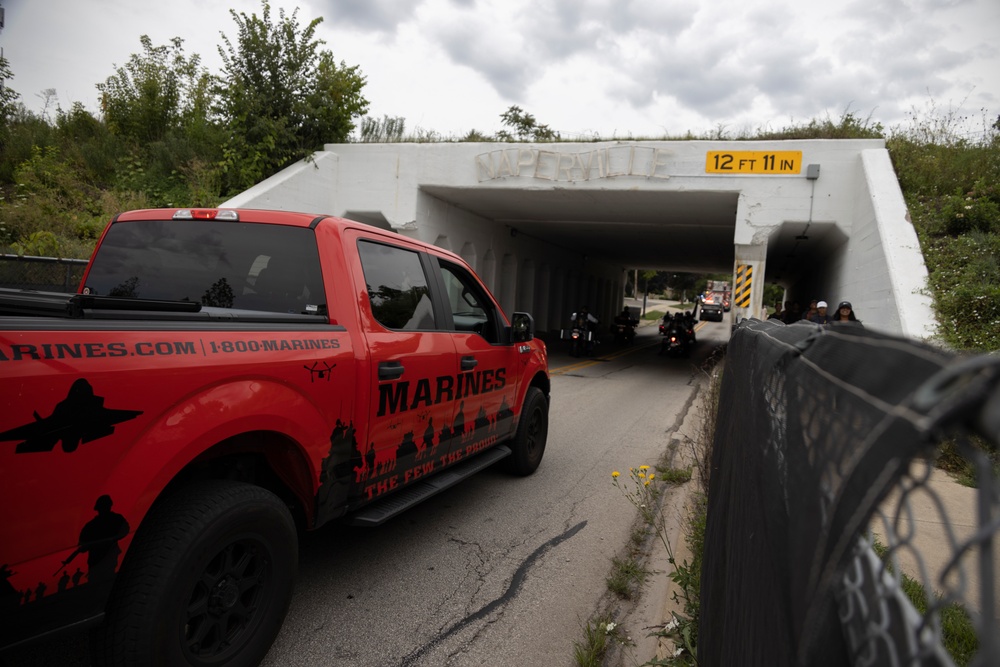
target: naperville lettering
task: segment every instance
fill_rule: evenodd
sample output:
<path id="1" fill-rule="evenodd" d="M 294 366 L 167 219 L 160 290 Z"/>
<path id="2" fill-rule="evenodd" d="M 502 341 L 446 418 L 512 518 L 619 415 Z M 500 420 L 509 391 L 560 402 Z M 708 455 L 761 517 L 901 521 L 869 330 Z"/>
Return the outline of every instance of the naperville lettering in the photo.
<path id="1" fill-rule="evenodd" d="M 506 368 L 499 368 L 459 374 L 455 376 L 439 376 L 435 378 L 422 378 L 416 381 L 411 395 L 411 381 L 402 381 L 392 384 L 379 385 L 379 401 L 378 416 L 395 413 L 438 404 L 444 401 L 458 400 L 469 396 L 500 390 L 506 385 Z"/>
<path id="2" fill-rule="evenodd" d="M 503 149 L 477 155 L 475 159 L 477 177 L 480 182 L 513 177 L 530 177 L 543 180 L 571 182 L 630 176 L 651 179 L 669 179 L 667 168 L 672 153 L 668 149 L 631 145 L 622 145 L 577 153 L 571 153 L 522 148 Z"/>

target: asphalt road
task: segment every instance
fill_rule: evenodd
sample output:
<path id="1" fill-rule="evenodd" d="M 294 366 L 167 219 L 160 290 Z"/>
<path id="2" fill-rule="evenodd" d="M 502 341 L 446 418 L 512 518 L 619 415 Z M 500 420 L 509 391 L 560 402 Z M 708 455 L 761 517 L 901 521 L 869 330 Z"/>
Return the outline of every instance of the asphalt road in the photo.
<path id="1" fill-rule="evenodd" d="M 698 347 L 690 360 L 661 357 L 655 326 L 643 326 L 634 346 L 625 349 L 603 344 L 593 359 L 573 359 L 556 342 L 551 348 L 552 394 L 548 447 L 540 469 L 528 478 L 515 478 L 491 468 L 375 529 L 332 526 L 303 537 L 296 594 L 282 631 L 263 664 L 272 667 L 478 666 L 483 665 L 572 666 L 574 642 L 582 640 L 584 625 L 603 597 L 612 557 L 621 554 L 630 537 L 635 510 L 611 484 L 611 472 L 657 461 L 692 397 L 698 362 L 729 336 L 729 324 L 702 323 Z M 5 654 L 6 665 L 26 667 L 89 665 L 85 633 Z"/>

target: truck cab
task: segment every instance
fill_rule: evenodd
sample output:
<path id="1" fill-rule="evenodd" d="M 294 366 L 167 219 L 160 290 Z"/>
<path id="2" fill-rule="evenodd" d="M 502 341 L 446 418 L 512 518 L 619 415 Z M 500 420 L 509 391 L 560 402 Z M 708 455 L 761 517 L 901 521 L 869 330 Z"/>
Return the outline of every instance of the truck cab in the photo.
<path id="1" fill-rule="evenodd" d="M 337 520 L 373 527 L 497 462 L 519 477 L 534 473 L 545 451 L 550 387 L 545 344 L 535 338 L 530 314 L 507 315 L 470 266 L 449 251 L 355 222 L 324 215 L 239 209 L 152 209 L 117 215 L 104 230 L 76 295 L 0 290 L 0 443 L 0 600 L 4 609 L 0 649 L 73 627 L 93 627 L 94 664 L 129 664 L 144 661 L 181 665 L 260 662 L 277 633 L 291 598 L 297 562 L 297 533 Z"/>

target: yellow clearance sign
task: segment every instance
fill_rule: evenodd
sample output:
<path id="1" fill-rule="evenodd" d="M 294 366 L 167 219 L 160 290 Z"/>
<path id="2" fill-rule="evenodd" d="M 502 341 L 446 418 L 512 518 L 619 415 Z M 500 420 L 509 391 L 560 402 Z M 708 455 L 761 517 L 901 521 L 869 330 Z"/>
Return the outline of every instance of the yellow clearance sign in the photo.
<path id="1" fill-rule="evenodd" d="M 735 151 L 731 152 L 715 151 L 708 151 L 706 161 L 706 173 L 766 174 L 801 174 L 802 158 L 802 151 L 779 151 L 775 152 L 761 151 Z"/>

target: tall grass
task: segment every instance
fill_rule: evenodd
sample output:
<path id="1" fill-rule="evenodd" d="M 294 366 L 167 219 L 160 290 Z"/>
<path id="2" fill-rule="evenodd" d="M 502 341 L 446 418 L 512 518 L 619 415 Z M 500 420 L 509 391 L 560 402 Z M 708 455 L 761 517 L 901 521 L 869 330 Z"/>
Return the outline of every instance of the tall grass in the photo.
<path id="1" fill-rule="evenodd" d="M 932 106 L 927 113 L 912 113 L 910 125 L 894 129 L 886 143 L 920 243 L 929 275 L 929 291 L 933 297 L 942 342 L 955 350 L 992 351 L 1000 349 L 1000 117 L 992 120 L 984 114 L 980 122 L 981 131 L 969 134 L 969 121 L 953 110 L 941 112 Z"/>

